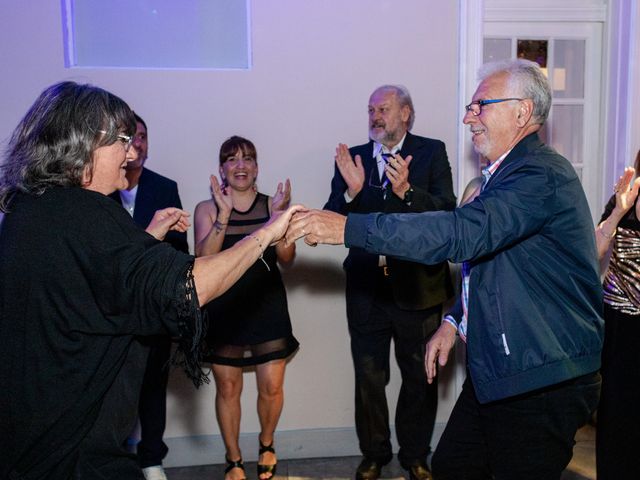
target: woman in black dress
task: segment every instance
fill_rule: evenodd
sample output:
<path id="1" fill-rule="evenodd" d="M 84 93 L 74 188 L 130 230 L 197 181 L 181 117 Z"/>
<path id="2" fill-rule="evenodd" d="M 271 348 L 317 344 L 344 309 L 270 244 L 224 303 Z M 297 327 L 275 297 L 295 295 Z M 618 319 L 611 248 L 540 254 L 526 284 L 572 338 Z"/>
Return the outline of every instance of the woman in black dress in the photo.
<path id="1" fill-rule="evenodd" d="M 216 409 L 219 426 L 225 443 L 227 467 L 225 473 L 226 480 L 238 480 L 245 477 L 241 451 L 238 443 L 241 413 L 240 400 L 243 383 L 243 366 L 255 366 L 258 390 L 257 410 L 260 421 L 258 475 L 261 480 L 269 479 L 275 474 L 277 462 L 273 445 L 274 434 L 283 406 L 283 386 L 286 360 L 299 346 L 293 335 L 288 312 L 286 294 L 277 264 L 291 264 L 295 254 L 295 244 L 286 246 L 281 242 L 266 249 L 263 255 L 227 293 L 207 305 L 210 327 L 205 360 L 210 361 L 216 384 Z M 222 187 L 215 176 L 211 177 L 212 199 L 201 202 L 195 209 L 195 256 L 210 255 L 228 249 L 266 223 L 273 212 L 287 208 L 290 198 L 290 181 L 279 185 L 273 198 L 258 192 L 255 184 L 258 172 L 257 153 L 253 143 L 235 135 L 222 144 L 219 157 Z"/>
<path id="2" fill-rule="evenodd" d="M 640 152 L 636 158 L 635 168 L 628 167 L 614 188 L 615 194 L 609 201 L 596 231 L 596 239 L 602 271 L 606 273 L 604 279 L 604 307 L 605 333 L 601 367 L 602 385 L 600 404 L 598 408 L 596 449 L 597 467 L 597 479 L 603 480 L 631 478 L 636 470 L 636 457 L 640 442 L 640 347 L 640 204 L 637 200 L 640 179 L 632 180 L 639 170 Z"/>

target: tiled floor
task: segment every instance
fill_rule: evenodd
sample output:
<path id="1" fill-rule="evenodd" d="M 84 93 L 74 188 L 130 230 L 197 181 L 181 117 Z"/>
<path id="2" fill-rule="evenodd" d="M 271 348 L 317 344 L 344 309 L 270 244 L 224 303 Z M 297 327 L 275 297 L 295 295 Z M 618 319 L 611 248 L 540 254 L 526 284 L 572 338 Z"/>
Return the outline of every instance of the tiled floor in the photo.
<path id="1" fill-rule="evenodd" d="M 281 479 L 301 480 L 320 479 L 351 479 L 360 460 L 360 457 L 335 457 L 333 458 L 322 458 L 291 460 L 279 460 L 276 478 Z M 574 451 L 574 457 L 563 475 L 561 480 L 595 480 L 595 429 L 591 426 L 586 426 L 577 433 Z M 202 466 L 171 468 L 166 470 L 169 480 L 224 480 L 223 465 L 206 465 Z M 395 458 L 391 463 L 384 468 L 381 479 L 406 479 L 406 473 L 400 466 Z M 255 462 L 245 464 L 248 479 L 257 479 Z"/>

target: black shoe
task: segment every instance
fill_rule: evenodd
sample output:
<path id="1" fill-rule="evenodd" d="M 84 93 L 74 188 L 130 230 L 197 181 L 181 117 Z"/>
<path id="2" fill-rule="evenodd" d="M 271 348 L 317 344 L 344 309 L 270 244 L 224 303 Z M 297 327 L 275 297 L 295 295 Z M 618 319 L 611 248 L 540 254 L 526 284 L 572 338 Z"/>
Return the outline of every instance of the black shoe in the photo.
<path id="1" fill-rule="evenodd" d="M 409 480 L 433 480 L 433 476 L 425 463 L 421 462 L 418 462 L 406 468 L 409 473 Z"/>
<path id="2" fill-rule="evenodd" d="M 257 463 L 257 469 L 258 479 L 262 480 L 261 475 L 269 474 L 269 476 L 264 479 L 269 480 L 275 476 L 277 468 L 277 463 L 269 465 Z M 273 447 L 273 440 L 270 445 L 264 445 L 259 439 L 259 456 L 266 452 L 269 452 L 275 454 L 275 450 Z"/>
<path id="3" fill-rule="evenodd" d="M 387 464 L 391 460 L 381 461 L 364 457 L 358 467 L 356 471 L 355 480 L 377 480 L 380 476 L 382 467 Z"/>
<path id="4" fill-rule="evenodd" d="M 225 456 L 225 460 L 227 465 L 224 471 L 225 474 L 229 473 L 232 469 L 237 468 L 241 469 L 244 473 L 244 467 L 243 462 L 241 457 L 239 460 L 235 461 L 230 460 L 227 456 Z M 243 480 L 246 480 L 246 477 L 243 477 Z"/>

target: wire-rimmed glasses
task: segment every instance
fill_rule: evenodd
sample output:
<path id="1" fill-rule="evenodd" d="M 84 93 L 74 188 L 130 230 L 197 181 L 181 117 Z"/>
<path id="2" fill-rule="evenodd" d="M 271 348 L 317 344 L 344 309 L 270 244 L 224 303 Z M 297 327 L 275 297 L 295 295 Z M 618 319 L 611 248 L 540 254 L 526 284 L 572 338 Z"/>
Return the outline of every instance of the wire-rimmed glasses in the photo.
<path id="1" fill-rule="evenodd" d="M 125 152 L 128 152 L 135 138 L 135 137 L 120 133 L 121 134 L 117 134 L 117 138 L 122 144 L 124 146 Z M 106 131 L 102 130 L 98 130 L 98 132 L 106 135 L 107 133 Z"/>

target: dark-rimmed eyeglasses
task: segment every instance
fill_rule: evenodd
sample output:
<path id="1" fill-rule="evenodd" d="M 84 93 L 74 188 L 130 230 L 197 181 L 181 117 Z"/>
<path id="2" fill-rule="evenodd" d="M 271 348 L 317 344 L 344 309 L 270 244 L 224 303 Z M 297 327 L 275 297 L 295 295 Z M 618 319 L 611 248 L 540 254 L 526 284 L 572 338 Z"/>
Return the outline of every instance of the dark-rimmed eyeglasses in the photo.
<path id="1" fill-rule="evenodd" d="M 496 99 L 480 100 L 476 100 L 465 106 L 465 110 L 475 116 L 479 116 L 482 112 L 482 107 L 486 105 L 494 104 L 509 101 L 521 101 L 525 98 L 519 98 L 511 97 L 509 98 Z"/>
<path id="2" fill-rule="evenodd" d="M 121 142 L 124 147 L 126 153 L 129 150 L 135 138 L 134 136 L 130 136 L 125 134 L 117 134 L 116 138 Z M 98 132 L 106 135 L 107 133 L 106 131 L 102 130 L 98 130 Z"/>

